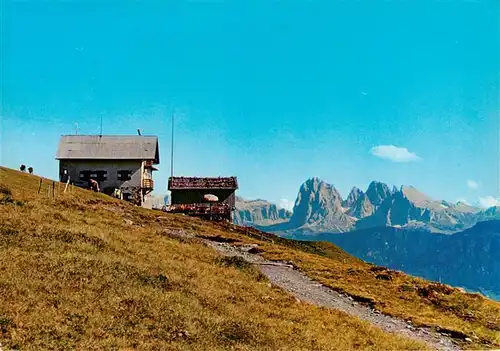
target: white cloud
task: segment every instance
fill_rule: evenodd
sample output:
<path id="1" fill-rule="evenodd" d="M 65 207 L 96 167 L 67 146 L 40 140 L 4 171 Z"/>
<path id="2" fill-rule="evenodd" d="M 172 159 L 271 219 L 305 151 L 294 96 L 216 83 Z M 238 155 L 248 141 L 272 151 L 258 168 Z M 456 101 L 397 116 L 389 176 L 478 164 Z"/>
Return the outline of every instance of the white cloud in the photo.
<path id="1" fill-rule="evenodd" d="M 409 151 L 407 148 L 401 147 L 397 147 L 393 145 L 379 145 L 371 148 L 370 153 L 375 156 L 380 158 L 389 160 L 393 162 L 409 162 L 418 161 L 422 159 L 414 153 Z"/>
<path id="2" fill-rule="evenodd" d="M 473 190 L 477 190 L 479 188 L 479 184 L 476 181 L 472 180 L 467 180 L 467 185 L 469 189 Z"/>
<path id="3" fill-rule="evenodd" d="M 279 207 L 287 210 L 292 212 L 293 210 L 294 205 L 294 201 L 291 201 L 285 198 L 281 198 L 279 203 L 278 205 Z"/>
<path id="4" fill-rule="evenodd" d="M 488 208 L 496 206 L 500 206 L 500 198 L 495 198 L 492 196 L 486 196 L 484 197 L 479 197 L 479 202 L 480 206 L 484 208 Z"/>

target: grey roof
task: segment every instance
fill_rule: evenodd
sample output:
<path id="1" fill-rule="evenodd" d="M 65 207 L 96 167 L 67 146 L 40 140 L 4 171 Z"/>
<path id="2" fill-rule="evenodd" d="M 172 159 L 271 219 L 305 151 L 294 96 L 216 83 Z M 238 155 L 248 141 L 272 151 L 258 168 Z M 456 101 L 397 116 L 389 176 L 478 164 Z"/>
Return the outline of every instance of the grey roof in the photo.
<path id="1" fill-rule="evenodd" d="M 159 155 L 158 138 L 155 136 L 111 136 L 105 135 L 101 136 L 97 135 L 64 135 L 60 140 L 56 159 L 98 159 L 129 160 L 133 159 L 142 160 L 153 160 L 155 164 L 159 164 Z"/>

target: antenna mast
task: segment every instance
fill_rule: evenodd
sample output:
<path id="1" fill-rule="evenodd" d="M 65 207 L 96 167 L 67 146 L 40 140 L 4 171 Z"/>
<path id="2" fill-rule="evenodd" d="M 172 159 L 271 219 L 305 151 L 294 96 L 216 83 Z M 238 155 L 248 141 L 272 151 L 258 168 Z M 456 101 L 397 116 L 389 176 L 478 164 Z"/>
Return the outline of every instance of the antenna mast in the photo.
<path id="1" fill-rule="evenodd" d="M 102 136 L 103 122 L 103 116 L 101 112 L 100 119 L 100 134 L 98 135 Z"/>
<path id="2" fill-rule="evenodd" d="M 174 173 L 174 134 L 174 121 L 175 113 L 172 113 L 172 122 L 171 141 L 171 177 L 173 177 Z"/>

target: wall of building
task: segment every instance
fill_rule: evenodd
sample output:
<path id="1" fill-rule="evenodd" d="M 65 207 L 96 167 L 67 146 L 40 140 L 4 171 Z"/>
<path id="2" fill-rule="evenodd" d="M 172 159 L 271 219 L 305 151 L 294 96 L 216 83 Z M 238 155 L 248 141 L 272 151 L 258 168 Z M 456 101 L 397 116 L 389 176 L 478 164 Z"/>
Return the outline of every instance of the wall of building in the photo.
<path id="1" fill-rule="evenodd" d="M 183 189 L 179 190 L 171 190 L 171 204 L 188 204 L 199 203 L 204 202 L 203 197 L 207 194 L 212 194 L 218 197 L 220 202 L 227 203 L 231 208 L 235 207 L 235 190 L 229 189 Z"/>
<path id="2" fill-rule="evenodd" d="M 104 181 L 98 181 L 101 191 L 103 191 L 107 188 L 120 188 L 124 189 L 141 187 L 141 173 L 142 161 L 138 160 L 60 160 L 60 176 L 62 181 L 66 181 L 63 171 L 66 169 L 71 180 L 77 183 L 80 181 L 80 172 L 85 171 L 107 171 L 107 179 Z M 122 181 L 118 179 L 119 176 L 118 172 L 127 170 L 131 172 L 131 179 L 126 181 Z"/>
<path id="3" fill-rule="evenodd" d="M 152 209 L 154 208 L 154 201 L 151 195 L 149 194 L 143 196 L 143 201 L 141 205 L 143 208 Z"/>

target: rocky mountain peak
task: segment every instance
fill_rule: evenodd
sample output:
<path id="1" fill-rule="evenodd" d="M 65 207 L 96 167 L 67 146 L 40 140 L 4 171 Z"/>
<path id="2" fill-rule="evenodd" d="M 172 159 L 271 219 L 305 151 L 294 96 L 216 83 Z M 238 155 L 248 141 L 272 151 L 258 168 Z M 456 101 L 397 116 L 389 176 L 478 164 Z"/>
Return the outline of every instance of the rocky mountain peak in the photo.
<path id="1" fill-rule="evenodd" d="M 343 203 L 343 207 L 350 208 L 354 206 L 358 201 L 360 197 L 364 195 L 363 191 L 356 187 L 353 187 L 349 194 L 347 198 Z"/>
<path id="2" fill-rule="evenodd" d="M 434 200 L 414 187 L 410 185 L 411 186 L 403 186 L 401 190 L 402 194 L 403 193 L 407 199 L 416 204 L 419 204 L 424 205 L 431 202 L 434 202 Z"/>
<path id="3" fill-rule="evenodd" d="M 343 212 L 342 207 L 342 198 L 340 194 L 334 186 L 323 181 L 318 178 L 311 178 L 302 184 L 299 191 L 290 222 L 293 226 L 310 228 L 316 230 L 326 228 L 337 231 L 345 231 L 351 226 L 352 222 Z"/>
<path id="4" fill-rule="evenodd" d="M 350 192 L 348 196 L 344 201 L 335 187 L 316 177 L 307 180 L 301 185 L 294 208 L 294 213 L 287 212 L 261 200 L 247 201 L 246 206 L 236 205 L 239 212 L 237 219 L 246 223 L 253 222 L 259 225 L 268 223 L 273 226 L 268 229 L 274 231 L 309 233 L 327 232 L 329 233 L 350 231 L 354 228 L 364 228 L 388 226 L 396 226 L 415 229 L 424 229 L 432 232 L 451 233 L 461 229 L 468 228 L 479 222 L 500 218 L 500 206 L 482 210 L 463 203 L 457 204 L 440 200 L 435 200 L 420 191 L 413 186 L 402 186 L 391 190 L 386 184 L 375 181 L 370 184 L 366 193 L 355 187 Z"/>
<path id="5" fill-rule="evenodd" d="M 441 212 L 449 210 L 450 206 L 448 204 L 441 201 L 436 201 L 413 186 L 403 186 L 401 191 L 405 198 L 415 206 L 419 208 L 426 209 L 437 212 Z"/>
<path id="6" fill-rule="evenodd" d="M 326 184 L 324 181 L 317 177 L 313 177 L 311 178 L 310 178 L 301 185 L 300 191 L 312 191 L 317 192 L 321 186 L 325 186 Z"/>
<path id="7" fill-rule="evenodd" d="M 380 206 L 384 201 L 384 200 L 392 195 L 390 188 L 384 183 L 378 182 L 379 181 L 375 181 L 371 182 L 367 190 L 366 194 L 372 205 L 376 206 Z"/>
<path id="8" fill-rule="evenodd" d="M 360 219 L 363 218 L 370 216 L 374 213 L 375 209 L 373 205 L 371 203 L 366 194 L 362 193 L 353 205 L 349 207 L 349 211 L 348 213 L 349 215 Z"/>
<path id="9" fill-rule="evenodd" d="M 407 185 L 409 186 L 403 186 L 401 187 L 401 191 L 405 196 L 411 200 L 420 201 L 434 201 L 431 197 L 418 190 L 417 188 L 411 185 Z"/>

